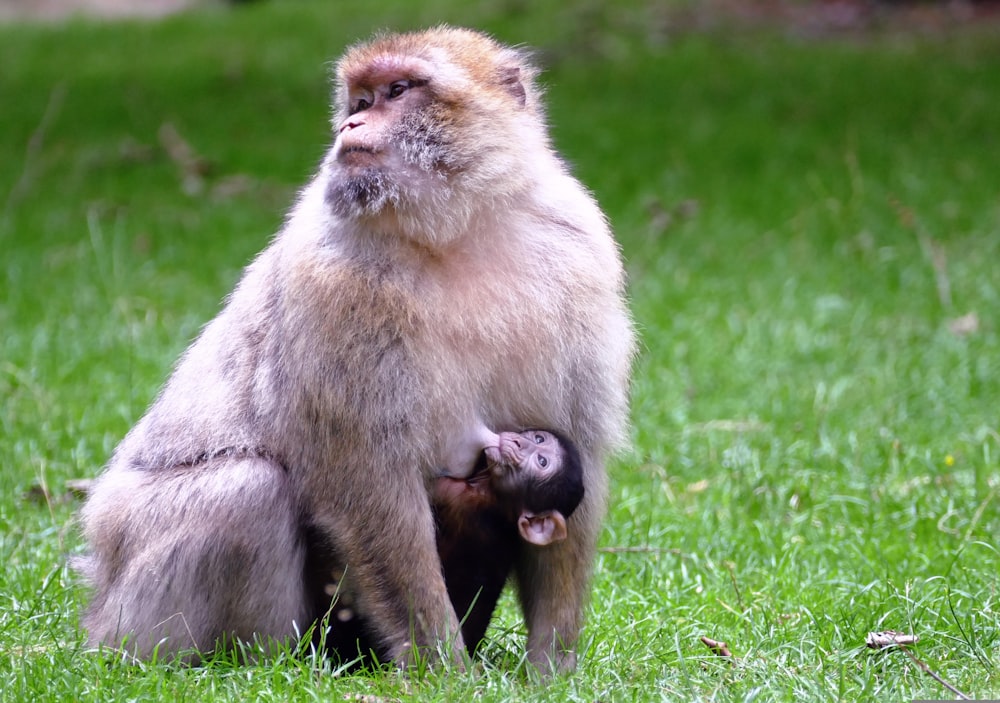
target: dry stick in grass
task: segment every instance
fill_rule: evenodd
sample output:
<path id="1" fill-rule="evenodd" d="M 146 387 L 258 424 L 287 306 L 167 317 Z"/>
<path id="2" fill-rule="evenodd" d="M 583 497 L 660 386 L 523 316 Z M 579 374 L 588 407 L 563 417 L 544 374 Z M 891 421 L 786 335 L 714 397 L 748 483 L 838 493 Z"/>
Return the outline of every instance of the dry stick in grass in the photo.
<path id="1" fill-rule="evenodd" d="M 40 121 L 28 140 L 23 167 L 17 182 L 9 192 L 0 215 L 0 223 L 4 222 L 14 204 L 21 199 L 30 188 L 35 175 L 37 159 L 43 147 L 48 128 L 54 121 L 60 110 L 67 91 L 65 82 L 60 82 L 53 87 Z"/>
<path id="2" fill-rule="evenodd" d="M 950 278 L 948 273 L 947 256 L 944 245 L 934 239 L 912 211 L 895 198 L 890 198 L 890 204 L 895 210 L 902 225 L 914 232 L 925 256 L 929 261 L 933 269 L 939 302 L 946 311 L 952 312 L 952 298 Z M 979 317 L 974 311 L 948 321 L 948 326 L 952 333 L 958 336 L 966 336 L 979 330 Z"/>
<path id="3" fill-rule="evenodd" d="M 972 700 L 972 699 L 934 672 L 929 666 L 919 659 L 903 645 L 899 645 L 899 649 L 905 653 L 920 669 L 933 678 L 950 691 L 963 700 Z"/>
<path id="4" fill-rule="evenodd" d="M 866 647 L 879 650 L 895 646 L 907 656 L 925 673 L 933 678 L 950 691 L 963 700 L 973 700 L 940 676 L 925 663 L 914 655 L 905 645 L 917 643 L 919 637 L 894 631 L 870 632 L 866 639 Z"/>
<path id="5" fill-rule="evenodd" d="M 928 235 L 920 235 L 920 245 L 930 260 L 934 270 L 936 286 L 939 300 L 946 310 L 951 310 L 952 302 L 950 280 L 947 270 L 947 257 L 943 245 L 939 244 Z"/>
<path id="6" fill-rule="evenodd" d="M 944 246 L 933 238 L 912 211 L 897 200 L 892 199 L 891 204 L 896 210 L 902 224 L 915 232 L 922 251 L 931 264 L 934 272 L 936 288 L 939 301 L 945 310 L 951 312 L 953 307 L 950 278 L 948 273 L 947 256 Z M 962 337 L 979 331 L 979 317 L 974 311 L 949 320 L 948 326 L 952 333 Z"/>
<path id="7" fill-rule="evenodd" d="M 729 658 L 735 662 L 735 658 L 730 651 L 726 642 L 718 641 L 712 639 L 702 635 L 699 640 L 715 654 L 722 657 Z"/>
<path id="8" fill-rule="evenodd" d="M 161 125 L 158 135 L 162 146 L 169 157 L 179 169 L 183 191 L 189 195 L 198 195 L 204 190 L 204 176 L 212 169 L 209 161 L 198 154 L 194 149 L 180 134 L 175 126 L 171 122 L 166 122 Z"/>
<path id="9" fill-rule="evenodd" d="M 929 260 L 934 271 L 936 287 L 939 301 L 946 310 L 950 310 L 952 306 L 952 301 L 950 280 L 947 269 L 947 258 L 946 253 L 942 245 L 938 244 L 923 226 L 912 210 L 895 197 L 890 197 L 890 204 L 895 210 L 902 225 L 915 233 L 922 250 Z"/>
<path id="10" fill-rule="evenodd" d="M 726 561 L 725 565 L 729 573 L 732 585 L 734 589 L 740 611 L 744 611 L 745 609 L 742 600 L 742 596 L 735 575 L 735 565 L 731 562 Z"/>

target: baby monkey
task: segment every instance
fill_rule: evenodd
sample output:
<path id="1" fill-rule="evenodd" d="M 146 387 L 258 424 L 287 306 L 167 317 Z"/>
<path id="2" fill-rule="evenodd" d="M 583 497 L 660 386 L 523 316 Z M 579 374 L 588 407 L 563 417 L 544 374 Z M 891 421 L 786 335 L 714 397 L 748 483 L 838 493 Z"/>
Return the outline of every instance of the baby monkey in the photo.
<path id="1" fill-rule="evenodd" d="M 503 588 L 522 550 L 550 545 L 568 537 L 566 521 L 583 499 L 584 491 L 582 467 L 577 447 L 563 434 L 550 430 L 493 433 L 482 428 L 475 434 L 481 445 L 472 468 L 460 464 L 446 468 L 435 481 L 430 495 L 437 529 L 437 544 L 448 594 L 462 625 L 462 637 L 471 656 L 482 642 Z M 325 646 L 346 661 L 373 650 L 363 617 L 352 609 L 353 599 L 346 586 L 339 581 L 344 572 L 333 569 L 339 583 L 325 585 L 326 596 L 337 595 L 330 612 L 330 629 L 326 634 Z"/>
<path id="2" fill-rule="evenodd" d="M 575 445 L 565 436 L 552 430 L 527 430 L 519 433 L 503 432 L 496 436 L 496 442 L 487 444 L 471 475 L 464 479 L 447 476 L 438 477 L 431 495 L 437 530 L 437 544 L 448 593 L 457 615 L 463 619 L 462 633 L 469 652 L 473 653 L 482 641 L 503 587 L 515 564 L 523 543 L 542 548 L 567 538 L 566 520 L 583 499 L 584 489 L 581 461 Z"/>

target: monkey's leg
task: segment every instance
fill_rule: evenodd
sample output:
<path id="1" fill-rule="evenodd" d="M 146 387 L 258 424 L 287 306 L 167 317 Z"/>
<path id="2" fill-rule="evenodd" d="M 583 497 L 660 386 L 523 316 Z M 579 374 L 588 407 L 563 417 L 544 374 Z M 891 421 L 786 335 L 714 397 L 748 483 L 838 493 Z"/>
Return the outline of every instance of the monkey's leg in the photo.
<path id="1" fill-rule="evenodd" d="M 585 498 L 568 522 L 567 540 L 541 548 L 525 547 L 519 558 L 516 572 L 519 597 L 528 628 L 527 656 L 529 661 L 543 673 L 572 671 L 576 665 L 576 647 L 594 559 L 598 534 L 605 509 L 606 478 L 601 467 L 591 463 Z"/>
<path id="2" fill-rule="evenodd" d="M 378 641 L 378 649 L 400 665 L 412 664 L 416 656 L 436 659 L 440 656 L 458 666 L 464 664 L 465 649 L 456 615 L 446 589 L 436 545 L 435 530 L 425 485 L 419 472 L 395 471 L 377 480 L 379 494 L 373 494 L 364 506 L 338 503 L 353 497 L 345 491 L 328 502 L 325 510 L 315 509 L 313 516 L 317 526 L 333 541 L 346 566 L 346 578 L 362 612 Z"/>
<path id="3" fill-rule="evenodd" d="M 164 471 L 113 470 L 102 478 L 84 512 L 84 526 L 94 550 L 84 565 L 95 586 L 94 598 L 83 620 L 91 643 L 124 648 L 138 657 L 173 656 L 191 649 L 210 652 L 221 638 L 280 640 L 309 626 L 303 579 L 304 550 L 298 516 L 282 467 L 262 458 L 218 458 L 199 465 Z"/>

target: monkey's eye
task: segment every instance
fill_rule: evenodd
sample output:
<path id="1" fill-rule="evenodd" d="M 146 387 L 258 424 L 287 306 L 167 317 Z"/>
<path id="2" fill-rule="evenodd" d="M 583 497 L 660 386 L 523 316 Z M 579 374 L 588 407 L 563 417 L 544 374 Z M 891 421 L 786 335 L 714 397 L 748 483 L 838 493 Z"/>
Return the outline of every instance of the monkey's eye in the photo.
<path id="1" fill-rule="evenodd" d="M 544 436 L 540 434 L 536 434 L 534 437 L 534 441 L 538 444 L 542 444 L 545 440 Z"/>
<path id="2" fill-rule="evenodd" d="M 410 86 L 409 81 L 398 81 L 391 84 L 388 91 L 388 98 L 391 99 L 396 98 L 403 94 Z"/>
<path id="3" fill-rule="evenodd" d="M 539 456 L 538 458 L 538 462 L 540 466 L 540 467 L 544 468 L 548 466 L 548 461 L 546 457 L 544 456 Z"/>
<path id="4" fill-rule="evenodd" d="M 360 98 L 352 103 L 350 110 L 351 114 L 368 109 L 373 105 L 370 99 L 364 98 Z"/>

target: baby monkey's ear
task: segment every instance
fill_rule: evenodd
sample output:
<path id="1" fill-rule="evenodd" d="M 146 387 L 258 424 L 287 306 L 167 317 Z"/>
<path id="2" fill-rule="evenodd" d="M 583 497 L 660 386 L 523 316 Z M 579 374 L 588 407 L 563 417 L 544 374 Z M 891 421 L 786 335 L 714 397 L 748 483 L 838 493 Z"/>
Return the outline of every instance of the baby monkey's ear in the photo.
<path id="1" fill-rule="evenodd" d="M 523 512 L 518 520 L 518 527 L 520 535 L 525 541 L 538 546 L 545 546 L 566 539 L 567 535 L 567 528 L 565 519 L 560 512 L 553 510 L 539 513 Z"/>

